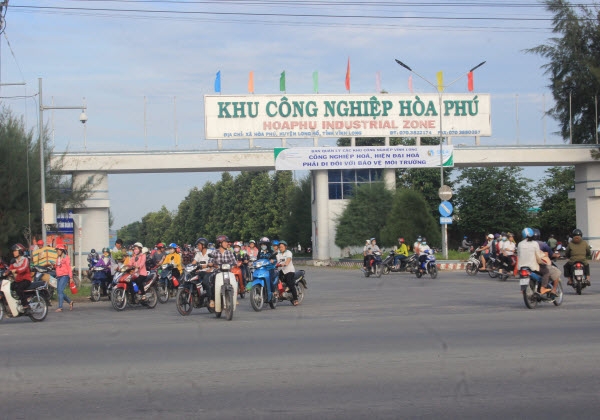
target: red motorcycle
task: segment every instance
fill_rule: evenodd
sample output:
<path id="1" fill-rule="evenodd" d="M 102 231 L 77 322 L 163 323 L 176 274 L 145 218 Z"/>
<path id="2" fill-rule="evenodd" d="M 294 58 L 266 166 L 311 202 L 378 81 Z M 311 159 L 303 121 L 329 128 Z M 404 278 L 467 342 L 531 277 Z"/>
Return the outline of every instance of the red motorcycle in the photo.
<path id="1" fill-rule="evenodd" d="M 118 311 L 124 310 L 128 303 L 132 306 L 136 304 L 150 308 L 154 308 L 158 302 L 158 295 L 156 289 L 156 275 L 148 277 L 144 285 L 144 289 L 146 293 L 146 299 L 142 301 L 140 297 L 136 298 L 138 291 L 137 283 L 134 281 L 137 277 L 132 266 L 123 266 L 115 275 L 113 279 L 113 288 L 111 292 L 111 302 L 114 309 Z"/>
<path id="2" fill-rule="evenodd" d="M 238 264 L 234 267 L 231 268 L 231 273 L 234 274 L 236 280 L 238 284 L 238 294 L 240 298 L 244 298 L 246 292 L 244 283 L 243 278 L 241 265 L 242 263 L 238 261 Z"/>

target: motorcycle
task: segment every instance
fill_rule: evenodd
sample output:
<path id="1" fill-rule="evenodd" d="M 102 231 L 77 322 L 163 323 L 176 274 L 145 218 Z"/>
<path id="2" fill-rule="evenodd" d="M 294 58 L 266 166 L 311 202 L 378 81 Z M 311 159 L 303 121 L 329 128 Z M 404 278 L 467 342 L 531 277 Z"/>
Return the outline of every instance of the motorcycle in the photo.
<path id="1" fill-rule="evenodd" d="M 90 260 L 88 260 L 88 271 L 87 269 L 86 275 L 90 281 L 92 280 L 93 276 L 93 269 L 97 264 L 99 260 L 98 258 L 93 258 Z"/>
<path id="2" fill-rule="evenodd" d="M 134 267 L 130 266 L 123 266 L 115 275 L 113 279 L 113 286 L 111 294 L 111 302 L 114 309 L 118 311 L 123 311 L 128 304 L 132 305 L 136 304 L 150 308 L 154 308 L 158 303 L 156 288 L 156 275 L 153 276 L 149 275 L 144 285 L 144 289 L 146 293 L 146 300 L 139 299 L 135 300 L 135 296 L 138 292 L 138 285 L 134 281 Z M 133 295 L 128 286 L 132 282 L 133 290 Z"/>
<path id="3" fill-rule="evenodd" d="M 215 307 L 214 309 L 216 317 L 219 319 L 224 312 L 227 320 L 232 320 L 237 303 L 238 287 L 237 289 L 238 283 L 234 275 L 231 271 L 231 264 L 222 264 L 219 269 L 215 277 L 215 282 L 214 286 L 215 290 Z"/>
<path id="4" fill-rule="evenodd" d="M 108 296 L 107 289 L 112 280 L 110 275 L 110 271 L 107 273 L 107 267 L 96 266 L 91 269 L 92 273 L 92 283 L 90 295 L 90 300 L 93 302 L 98 302 L 102 296 Z"/>
<path id="5" fill-rule="evenodd" d="M 298 303 L 302 303 L 305 295 L 305 289 L 307 289 L 307 285 L 305 277 L 305 270 L 299 270 L 295 272 L 294 281 L 296 289 Z M 284 300 L 293 301 L 293 295 L 287 287 L 280 281 L 277 283 L 278 289 L 276 295 L 279 302 L 283 302 Z"/>
<path id="6" fill-rule="evenodd" d="M 578 295 L 581 295 L 582 290 L 589 285 L 589 282 L 585 280 L 584 271 L 584 265 L 581 261 L 577 261 L 572 265 L 571 270 L 570 279 L 572 283 L 571 285 L 575 290 Z"/>
<path id="7" fill-rule="evenodd" d="M 172 273 L 175 267 L 174 265 L 169 263 L 170 264 L 162 264 L 160 273 L 158 279 L 157 291 L 158 295 L 158 301 L 162 304 L 167 303 L 169 299 L 177 294 L 180 283 L 179 279 Z"/>
<path id="8" fill-rule="evenodd" d="M 30 309 L 23 308 L 18 297 L 11 287 L 11 285 L 14 280 L 11 270 L 6 269 L 0 269 L 0 321 L 5 317 L 14 318 L 22 316 L 28 316 L 34 322 L 41 322 L 46 318 L 50 304 L 50 297 L 47 283 L 43 281 L 33 281 L 29 287 L 25 291 L 29 303 Z"/>
<path id="9" fill-rule="evenodd" d="M 506 281 L 510 275 L 513 271 L 516 263 L 516 256 L 512 255 L 510 258 L 511 263 L 510 264 L 500 257 L 490 257 L 488 264 L 488 274 L 493 278 L 499 277 L 500 281 Z"/>
<path id="10" fill-rule="evenodd" d="M 246 290 L 250 295 L 250 301 L 252 308 L 256 311 L 261 311 L 266 301 L 272 309 L 275 309 L 278 299 L 274 293 L 277 289 L 277 284 L 279 281 L 275 268 L 275 264 L 266 259 L 261 259 L 253 262 L 252 280 L 246 285 Z"/>
<path id="11" fill-rule="evenodd" d="M 540 302 L 554 303 L 555 306 L 560 306 L 563 301 L 563 290 L 561 281 L 557 279 L 558 283 L 556 290 L 556 296 L 550 292 L 543 294 L 540 293 L 540 291 L 542 276 L 534 272 L 528 267 L 521 267 L 519 270 L 519 280 L 524 302 L 527 308 L 531 309 L 535 309 Z"/>
<path id="12" fill-rule="evenodd" d="M 34 272 L 34 281 L 43 281 L 47 283 L 48 287 L 48 292 L 50 299 L 52 299 L 56 290 L 57 286 L 57 281 L 56 277 L 52 276 L 52 273 L 55 267 L 49 266 L 32 266 L 32 272 Z"/>
<path id="13" fill-rule="evenodd" d="M 487 271 L 490 277 L 493 278 L 500 276 L 500 280 L 505 281 L 510 276 L 510 272 L 512 272 L 514 267 L 511 267 L 507 264 L 496 257 L 490 256 L 488 260 L 486 269 L 481 269 L 481 262 L 480 257 L 481 249 L 477 248 L 470 256 L 465 267 L 466 273 L 471 276 L 475 276 L 479 272 L 483 272 Z M 506 270 L 506 272 L 501 272 L 500 269 Z"/>
<path id="14" fill-rule="evenodd" d="M 418 256 L 415 254 L 410 255 L 410 256 L 402 261 L 399 268 L 396 268 L 396 265 L 394 263 L 395 256 L 398 255 L 392 250 L 389 255 L 383 260 L 382 265 L 382 274 L 386 275 L 392 272 L 408 272 L 413 273 L 417 270 L 418 264 Z"/>
<path id="15" fill-rule="evenodd" d="M 246 291 L 243 278 L 242 271 L 241 263 L 238 263 L 238 265 L 231 267 L 231 273 L 234 274 L 236 280 L 238 284 L 238 290 L 240 298 L 244 299 Z"/>
<path id="16" fill-rule="evenodd" d="M 373 275 L 380 279 L 383 271 L 383 262 L 381 256 L 381 251 L 374 251 L 371 258 L 368 261 L 368 267 L 362 269 L 365 277 L 370 277 L 368 276 Z"/>
<path id="17" fill-rule="evenodd" d="M 415 273 L 417 278 L 421 277 L 425 274 L 429 274 L 432 279 L 436 278 L 438 273 L 435 255 L 432 251 L 426 251 L 426 259 L 419 264 L 418 268 Z"/>
<path id="18" fill-rule="evenodd" d="M 193 308 L 199 308 L 206 307 L 210 313 L 214 313 L 214 308 L 210 308 L 210 300 L 209 291 L 204 289 L 199 278 L 199 274 L 200 270 L 198 266 L 191 264 L 185 266 L 184 271 L 180 279 L 180 284 L 176 296 L 176 307 L 178 311 L 182 316 L 186 316 L 191 313 Z"/>

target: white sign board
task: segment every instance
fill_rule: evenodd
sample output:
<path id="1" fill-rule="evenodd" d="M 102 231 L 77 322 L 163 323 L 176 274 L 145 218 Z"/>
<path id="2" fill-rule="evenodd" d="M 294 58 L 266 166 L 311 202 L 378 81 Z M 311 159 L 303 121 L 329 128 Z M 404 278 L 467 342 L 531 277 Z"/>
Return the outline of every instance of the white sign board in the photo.
<path id="1" fill-rule="evenodd" d="M 388 147 L 325 147 L 319 148 L 309 147 L 277 148 L 275 150 L 275 170 L 343 169 L 382 168 L 421 168 L 440 167 L 440 146 L 390 146 Z M 453 146 L 443 146 L 443 166 L 453 166 Z"/>
<path id="2" fill-rule="evenodd" d="M 489 94 L 453 94 L 443 95 L 440 111 L 440 98 L 437 94 L 369 95 L 342 94 L 336 95 L 317 94 L 307 95 L 208 95 L 204 95 L 205 123 L 205 139 L 277 138 L 352 137 L 408 137 L 469 136 L 491 136 L 491 103 Z"/>

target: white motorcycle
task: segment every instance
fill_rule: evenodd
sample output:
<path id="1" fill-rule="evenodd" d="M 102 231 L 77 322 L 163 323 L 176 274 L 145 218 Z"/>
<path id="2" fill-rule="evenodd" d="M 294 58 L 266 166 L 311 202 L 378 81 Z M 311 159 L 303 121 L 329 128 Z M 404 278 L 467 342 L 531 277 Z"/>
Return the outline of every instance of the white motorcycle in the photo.
<path id="1" fill-rule="evenodd" d="M 231 264 L 222 264 L 218 272 L 215 277 L 215 282 L 214 286 L 215 294 L 215 313 L 217 318 L 221 317 L 222 313 L 224 312 L 227 320 L 231 320 L 237 304 L 238 285 L 234 274 L 230 272 L 231 268 Z"/>
<path id="2" fill-rule="evenodd" d="M 15 292 L 11 289 L 11 285 L 14 279 L 10 270 L 0 271 L 0 321 L 5 316 L 13 318 L 21 316 L 29 316 L 32 321 L 37 322 L 43 321 L 47 315 L 50 298 L 47 283 L 43 281 L 35 281 L 24 291 L 28 299 L 30 308 L 26 310 L 21 305 Z"/>

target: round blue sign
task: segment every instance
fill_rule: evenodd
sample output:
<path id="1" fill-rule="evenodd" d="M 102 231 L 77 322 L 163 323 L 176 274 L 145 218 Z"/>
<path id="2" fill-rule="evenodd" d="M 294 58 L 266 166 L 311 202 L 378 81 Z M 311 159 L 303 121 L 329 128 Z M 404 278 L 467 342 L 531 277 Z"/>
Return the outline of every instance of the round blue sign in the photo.
<path id="1" fill-rule="evenodd" d="M 448 217 L 452 214 L 453 210 L 453 208 L 452 204 L 448 201 L 442 201 L 440 205 L 439 204 L 439 209 L 440 215 L 444 217 Z"/>

